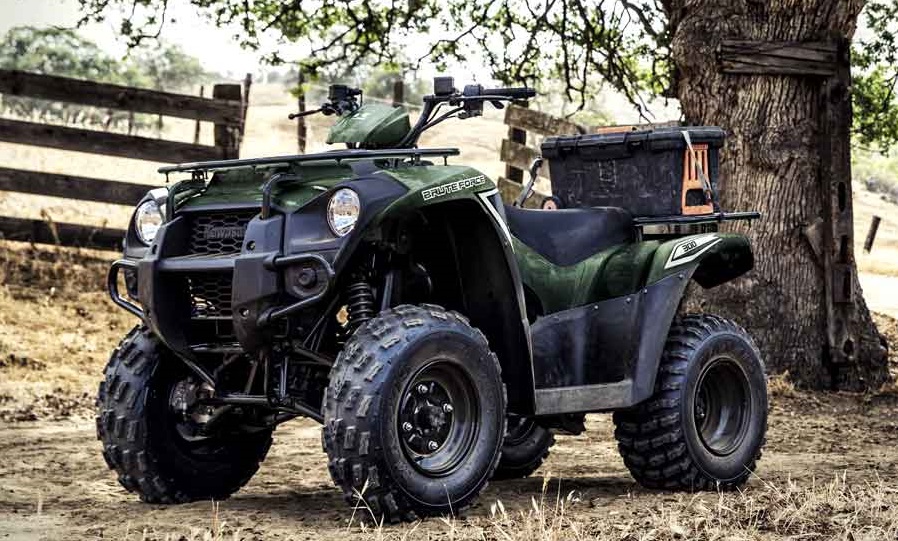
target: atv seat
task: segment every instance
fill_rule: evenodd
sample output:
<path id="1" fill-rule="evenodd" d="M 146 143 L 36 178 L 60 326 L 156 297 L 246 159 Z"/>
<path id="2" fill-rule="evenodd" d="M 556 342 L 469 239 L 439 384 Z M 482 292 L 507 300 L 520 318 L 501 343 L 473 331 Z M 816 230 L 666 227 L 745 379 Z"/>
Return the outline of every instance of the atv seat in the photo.
<path id="1" fill-rule="evenodd" d="M 626 210 L 616 207 L 604 207 L 565 209 L 551 211 L 524 209 L 506 205 L 505 212 L 510 231 L 519 240 L 554 264 L 561 266 L 573 265 L 609 247 L 619 244 L 633 242 L 635 238 L 632 215 Z"/>

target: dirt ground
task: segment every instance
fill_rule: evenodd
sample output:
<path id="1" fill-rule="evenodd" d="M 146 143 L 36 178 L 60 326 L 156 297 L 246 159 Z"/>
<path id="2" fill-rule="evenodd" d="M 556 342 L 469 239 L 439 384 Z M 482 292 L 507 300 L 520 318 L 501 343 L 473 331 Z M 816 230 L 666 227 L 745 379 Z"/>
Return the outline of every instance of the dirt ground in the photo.
<path id="1" fill-rule="evenodd" d="M 91 420 L 75 419 L 65 421 L 0 423 L 0 533 L 2 539 L 115 539 L 200 538 L 211 533 L 214 519 L 211 502 L 169 507 L 142 504 L 118 486 L 102 459 Z M 552 475 L 547 498 L 554 500 L 559 477 L 562 497 L 574 490 L 576 500 L 566 512 L 596 535 L 602 533 L 621 538 L 650 538 L 653 530 L 657 538 L 676 537 L 677 523 L 660 519 L 666 510 L 685 509 L 700 502 L 709 508 L 738 505 L 739 495 L 702 494 L 697 497 L 640 490 L 628 475 L 615 449 L 609 416 L 592 416 L 585 437 L 562 437 L 537 475 L 527 480 L 494 482 L 467 516 L 452 525 L 435 518 L 418 524 L 383 528 L 382 535 L 414 538 L 441 538 L 453 532 L 464 538 L 502 538 L 489 509 L 499 499 L 510 516 L 533 511 L 531 497 L 540 498 L 544 475 Z M 898 471 L 898 451 L 894 445 L 898 429 L 898 398 L 891 396 L 864 399 L 855 396 L 797 394 L 777 397 L 772 410 L 767 448 L 756 478 L 744 491 L 749 498 L 787 491 L 791 482 L 808 491 L 814 484 L 825 486 L 844 475 L 847 491 L 881 483 L 889 506 L 896 504 L 894 479 Z M 318 426 L 303 420 L 277 430 L 275 446 L 258 474 L 241 493 L 220 504 L 217 520 L 224 523 L 225 539 L 331 539 L 348 533 L 365 535 L 356 522 L 349 527 L 350 511 L 330 481 L 320 446 Z M 810 538 L 828 538 L 839 530 L 833 515 L 844 511 L 829 504 L 800 519 Z M 750 517 L 721 534 L 739 534 L 739 528 L 749 528 Z M 757 533 L 776 539 L 780 535 L 761 524 Z M 679 526 L 688 533 L 688 522 Z M 786 528 L 783 533 L 799 535 Z"/>
<path id="2" fill-rule="evenodd" d="M 756 476 L 741 493 L 689 495 L 647 491 L 634 484 L 616 451 L 609 415 L 589 416 L 587 433 L 580 437 L 560 436 L 547 462 L 529 479 L 493 483 L 467 515 L 397 526 L 363 525 L 364 509 L 352 514 L 328 476 L 316 424 L 300 420 L 279 428 L 269 457 L 247 487 L 229 500 L 171 507 L 144 505 L 121 488 L 101 457 L 92 415 L 95 390 L 110 350 L 136 321 L 110 303 L 102 290 L 110 253 L 42 248 L 0 241 L 0 539 L 113 539 L 148 540 L 329 539 L 338 537 L 372 539 L 610 539 L 633 540 L 701 539 L 898 539 L 898 391 L 892 387 L 867 395 L 799 392 L 784 378 L 773 379 L 768 441 Z M 856 253 L 865 296 L 873 310 L 898 318 L 898 223 L 891 219 L 898 207 L 856 186 L 855 209 L 858 244 L 873 213 L 884 218 L 873 254 Z M 10 145 L 0 145 L 0 166 L 27 163 L 32 169 L 154 183 L 153 165 Z M 295 126 L 284 119 L 292 106 L 277 89 L 254 88 L 244 155 L 291 153 Z M 129 217 L 130 209 L 0 192 L 0 213 L 122 227 Z M 506 128 L 496 116 L 448 129 L 464 151 L 463 159 L 495 177 L 502 169 L 495 157 Z M 898 322 L 885 315 L 876 316 L 893 352 L 898 351 Z M 433 144 L 441 144 L 448 131 L 434 134 Z"/>

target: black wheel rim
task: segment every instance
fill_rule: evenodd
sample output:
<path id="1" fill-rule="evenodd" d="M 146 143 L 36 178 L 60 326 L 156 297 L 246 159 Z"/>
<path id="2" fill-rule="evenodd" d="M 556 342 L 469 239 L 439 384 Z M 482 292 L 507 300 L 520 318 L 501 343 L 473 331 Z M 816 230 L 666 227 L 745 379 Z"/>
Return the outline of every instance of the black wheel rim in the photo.
<path id="1" fill-rule="evenodd" d="M 744 439 L 748 430 L 750 415 L 749 385 L 747 376 L 733 359 L 726 357 L 718 357 L 706 365 L 697 384 L 694 405 L 694 419 L 701 441 L 708 451 L 719 456 L 726 456 L 736 451 Z"/>
<path id="2" fill-rule="evenodd" d="M 221 455 L 228 453 L 228 439 L 222 433 L 208 434 L 201 429 L 203 424 L 200 419 L 215 416 L 215 408 L 199 406 L 190 403 L 190 411 L 176 411 L 174 405 L 178 400 L 178 394 L 188 388 L 201 386 L 192 378 L 188 377 L 172 385 L 168 393 L 168 398 L 165 404 L 168 429 L 172 443 L 183 453 L 195 460 L 218 460 Z"/>
<path id="3" fill-rule="evenodd" d="M 431 477 L 448 476 L 464 463 L 476 441 L 478 429 L 479 403 L 475 389 L 467 373 L 458 364 L 442 360 L 432 362 L 418 370 L 403 390 L 398 415 L 398 433 L 403 451 L 417 470 Z"/>
<path id="4" fill-rule="evenodd" d="M 517 445 L 523 442 L 526 438 L 530 436 L 536 426 L 535 421 L 531 418 L 515 415 L 509 415 L 507 421 L 507 426 L 504 441 L 504 445 Z"/>

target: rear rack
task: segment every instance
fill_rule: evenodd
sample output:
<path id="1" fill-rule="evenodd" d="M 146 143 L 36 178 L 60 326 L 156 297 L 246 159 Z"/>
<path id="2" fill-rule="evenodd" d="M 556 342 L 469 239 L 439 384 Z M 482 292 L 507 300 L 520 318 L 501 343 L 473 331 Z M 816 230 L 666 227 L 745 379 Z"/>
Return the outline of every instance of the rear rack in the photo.
<path id="1" fill-rule="evenodd" d="M 640 227 L 656 225 L 680 225 L 691 224 L 714 223 L 738 220 L 753 220 L 762 218 L 760 212 L 754 211 L 746 212 L 733 212 L 731 213 L 721 212 L 699 215 L 678 215 L 650 217 L 637 217 L 632 220 L 636 227 Z"/>
<path id="2" fill-rule="evenodd" d="M 158 168 L 159 173 L 167 174 L 177 172 L 225 169 L 271 165 L 309 162 L 334 161 L 338 163 L 350 160 L 367 160 L 411 157 L 417 161 L 424 157 L 440 157 L 457 156 L 461 152 L 456 148 L 445 148 L 419 149 L 404 149 L 364 150 L 351 149 L 310 154 L 280 156 L 259 158 L 224 160 L 187 163 Z"/>

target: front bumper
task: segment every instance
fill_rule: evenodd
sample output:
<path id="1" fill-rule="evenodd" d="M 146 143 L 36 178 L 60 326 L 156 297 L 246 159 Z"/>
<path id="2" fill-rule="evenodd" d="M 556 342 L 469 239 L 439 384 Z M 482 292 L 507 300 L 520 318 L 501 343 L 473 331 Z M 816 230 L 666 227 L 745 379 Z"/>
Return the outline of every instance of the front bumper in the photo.
<path id="1" fill-rule="evenodd" d="M 303 330 L 305 315 L 317 321 L 323 299 L 333 297 L 335 278 L 350 261 L 369 227 L 386 208 L 408 192 L 407 188 L 387 174 L 359 174 L 316 194 L 299 208 L 274 207 L 268 201 L 268 213 L 255 204 L 184 204 L 159 229 L 152 245 L 137 247 L 126 237 L 125 259 L 134 262 L 116 264 L 109 274 L 125 270 L 136 275 L 136 294 L 144 322 L 174 351 L 186 353 L 211 346 L 220 348 L 223 341 L 236 351 L 257 352 L 284 334 L 298 338 L 315 326 L 314 321 Z M 353 233 L 338 238 L 327 223 L 327 208 L 332 192 L 342 188 L 351 188 L 360 196 L 362 209 Z M 114 302 L 137 316 L 136 305 L 126 304 L 114 287 L 109 288 Z M 238 226 L 242 228 L 243 238 L 236 234 Z"/>
<path id="2" fill-rule="evenodd" d="M 288 333 L 287 317 L 313 306 L 331 293 L 335 275 L 332 264 L 336 249 L 285 255 L 283 251 L 284 215 L 275 215 L 265 219 L 255 218 L 247 225 L 240 252 L 231 254 L 190 254 L 190 216 L 178 216 L 161 227 L 153 243 L 141 258 L 117 260 L 110 269 L 107 284 L 113 302 L 143 320 L 169 348 L 184 355 L 205 351 L 233 351 L 254 352 L 264 347 L 274 337 Z M 139 305 L 126 299 L 118 290 L 118 278 L 122 271 L 136 276 L 136 295 Z"/>

